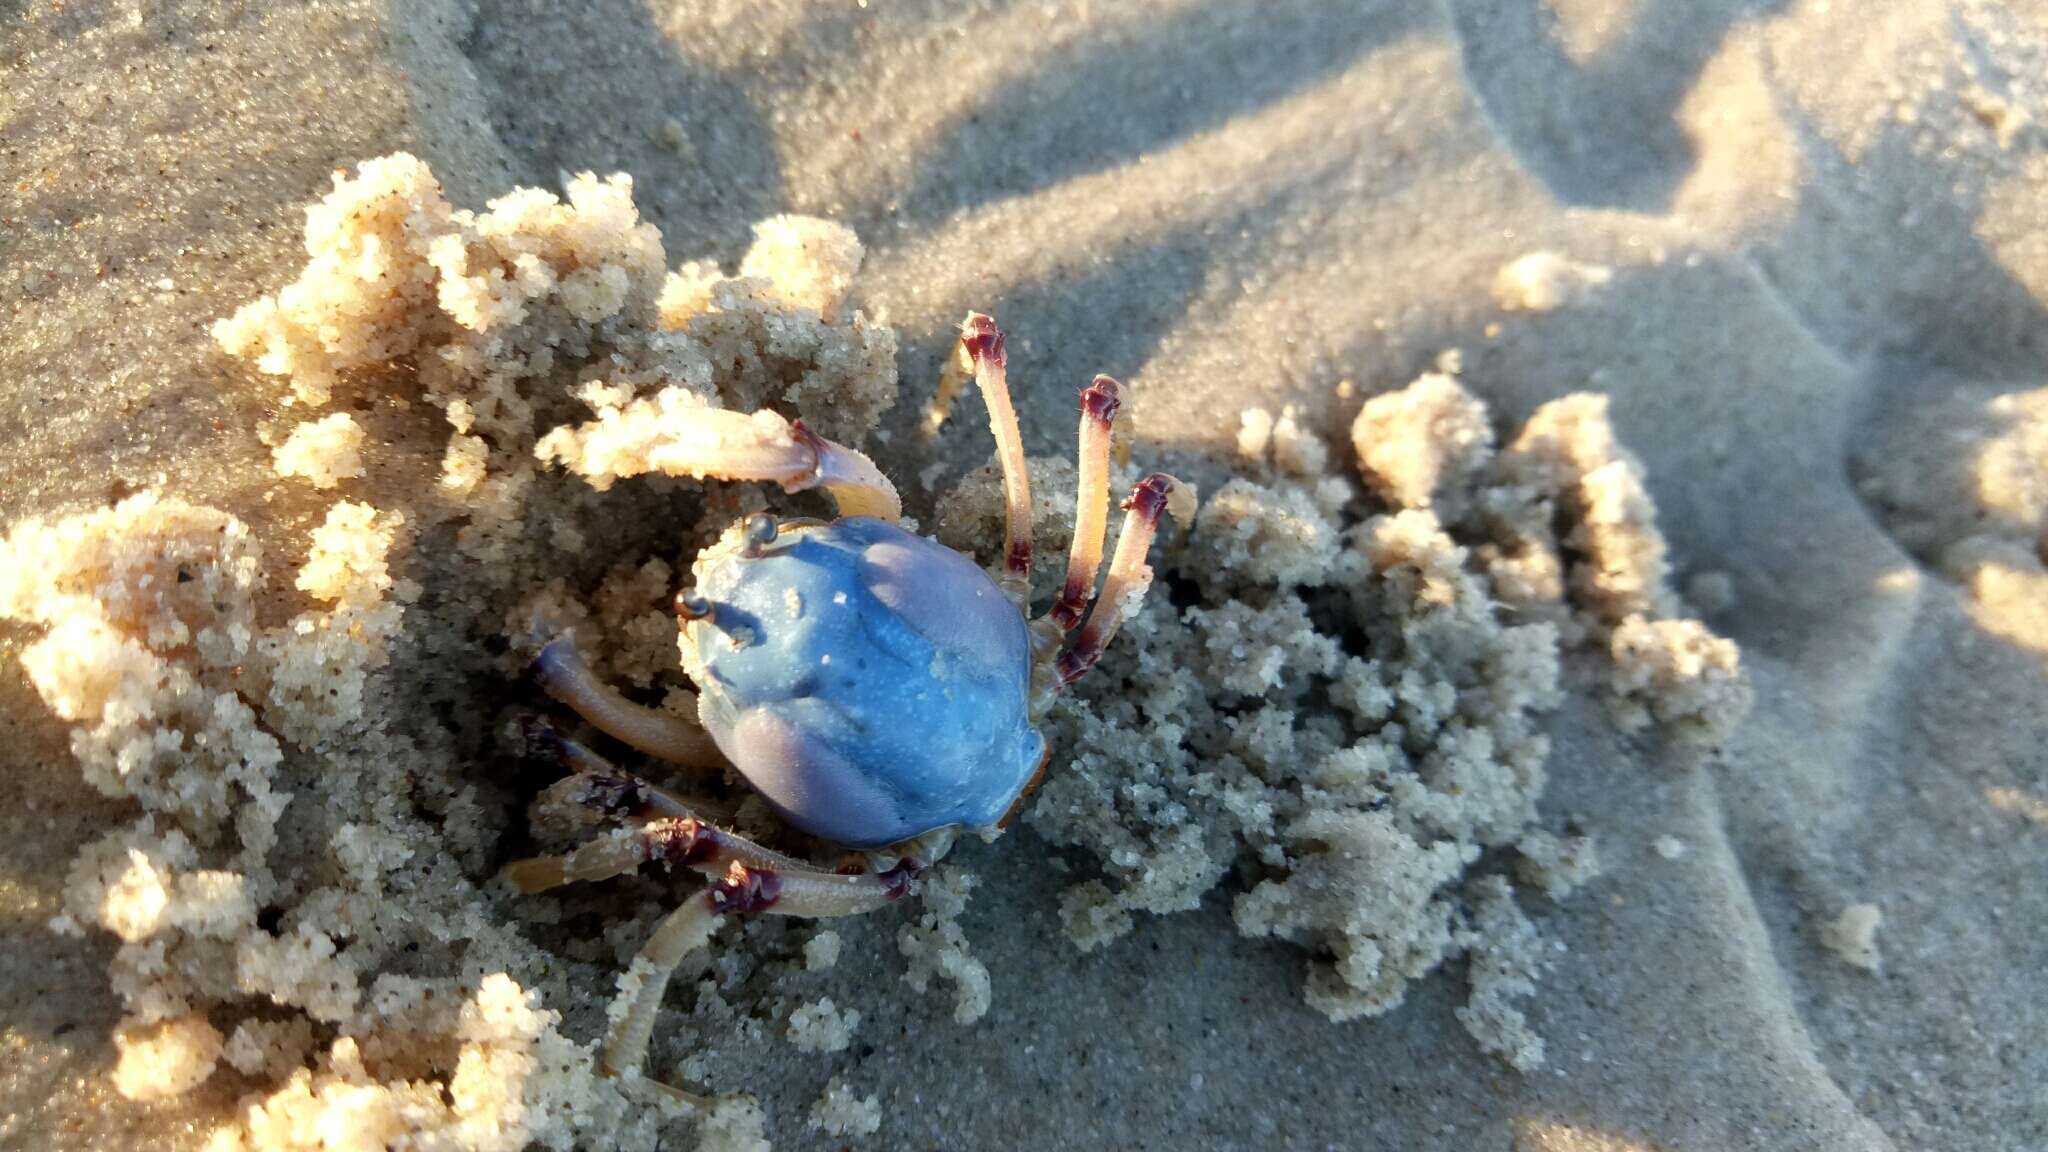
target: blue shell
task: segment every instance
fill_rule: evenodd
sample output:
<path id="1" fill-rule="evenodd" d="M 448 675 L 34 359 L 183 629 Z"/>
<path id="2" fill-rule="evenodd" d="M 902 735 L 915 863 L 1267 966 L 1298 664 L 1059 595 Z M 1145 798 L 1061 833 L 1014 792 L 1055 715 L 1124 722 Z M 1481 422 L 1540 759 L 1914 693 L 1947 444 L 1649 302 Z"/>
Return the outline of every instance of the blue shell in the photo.
<path id="1" fill-rule="evenodd" d="M 820 525 L 790 526 L 758 557 L 720 548 L 699 563 L 696 594 L 711 603 L 713 615 L 689 624 L 683 644 L 694 651 L 703 725 L 742 774 L 790 824 L 853 849 L 883 847 L 943 826 L 987 827 L 1002 818 L 1041 765 L 1046 745 L 1027 717 L 1030 641 L 1022 615 L 991 578 L 970 559 L 886 521 L 857 517 Z"/>

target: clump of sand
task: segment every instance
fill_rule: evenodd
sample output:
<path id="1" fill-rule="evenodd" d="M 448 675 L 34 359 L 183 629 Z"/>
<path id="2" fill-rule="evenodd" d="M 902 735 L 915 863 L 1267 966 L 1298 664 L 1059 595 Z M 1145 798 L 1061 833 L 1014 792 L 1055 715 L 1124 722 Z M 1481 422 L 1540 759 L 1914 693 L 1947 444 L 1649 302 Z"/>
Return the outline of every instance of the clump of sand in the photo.
<path id="1" fill-rule="evenodd" d="M 987 1011 L 992 1001 L 992 986 L 987 967 L 974 957 L 958 921 L 978 878 L 956 866 L 941 871 L 927 880 L 924 889 L 925 911 L 915 923 L 902 926 L 896 944 L 910 965 L 903 978 L 918 993 L 926 992 L 935 977 L 954 985 L 954 1021 L 964 1025 L 976 1023 Z"/>
<path id="2" fill-rule="evenodd" d="M 1611 657 L 1607 699 L 1616 725 L 1631 732 L 1653 727 L 1677 749 L 1697 755 L 1720 747 L 1753 702 L 1736 646 L 1686 614 L 1689 610 L 1671 588 L 1667 550 L 1639 461 L 1614 438 L 1605 396 L 1580 392 L 1542 405 L 1499 455 L 1474 451 L 1472 473 L 1481 486 L 1453 510 L 1453 530 L 1475 541 L 1503 604 L 1536 618 L 1555 621 L 1566 644 L 1604 643 Z M 1353 432 L 1357 442 L 1404 430 L 1377 420 L 1377 398 L 1366 405 Z"/>
<path id="3" fill-rule="evenodd" d="M 403 803 L 408 777 L 455 792 L 455 784 L 410 742 L 375 730 L 371 683 L 402 616 L 388 564 L 400 520 L 347 502 L 333 507 L 295 581 L 315 606 L 273 625 L 259 618 L 255 599 L 267 589 L 261 551 L 248 527 L 227 514 L 144 493 L 104 511 L 17 525 L 0 546 L 0 566 L 11 572 L 0 613 L 48 628 L 23 657 L 32 684 L 73 728 L 73 751 L 97 788 L 135 800 L 144 814 L 83 849 L 71 872 L 60 929 L 102 928 L 120 939 L 111 978 L 129 1013 L 117 1036 L 116 1090 L 141 1099 L 180 1094 L 209 1079 L 224 1056 L 242 1074 L 284 1077 L 282 1088 L 247 1100 L 238 1123 L 218 1132 L 213 1148 L 381 1147 L 402 1133 L 466 1148 L 518 1148 L 533 1140 L 564 1148 L 588 1132 L 649 1130 L 618 1091 L 591 1074 L 588 1050 L 561 1037 L 552 1013 L 502 969 L 523 962 L 524 943 L 485 919 L 486 904 L 455 863 L 445 837 Z M 396 956 L 426 944 L 446 953 L 457 939 L 470 941 L 468 961 L 490 975 L 398 976 Z M 306 857 L 278 852 L 284 826 L 294 840 L 318 833 L 322 847 Z M 316 1069 L 300 1063 L 319 1035 L 327 1052 Z M 439 900 L 393 900 L 399 892 L 439 891 Z M 283 1024 L 260 1015 L 282 1009 L 302 1014 Z M 363 747 L 339 751 L 342 733 Z M 225 1041 L 213 1021 L 234 1022 Z"/>
<path id="4" fill-rule="evenodd" d="M 1856 903 L 1847 906 L 1835 917 L 1821 924 L 1819 931 L 1821 943 L 1845 963 L 1861 970 L 1875 973 L 1881 968 L 1881 959 L 1875 938 L 1882 921 L 1881 911 L 1873 904 Z"/>
<path id="5" fill-rule="evenodd" d="M 364 429 L 349 413 L 338 412 L 316 421 L 305 421 L 296 426 L 284 442 L 273 450 L 274 468 L 279 475 L 305 477 L 318 489 L 337 487 L 342 481 L 365 475 L 361 452 L 365 436 Z"/>
<path id="6" fill-rule="evenodd" d="M 811 1108 L 809 1120 L 810 1126 L 829 1135 L 842 1137 L 871 1135 L 880 1129 L 882 1117 L 879 1101 L 873 1093 L 859 1098 L 844 1081 L 835 1077 L 828 1084 L 824 1094 Z"/>
<path id="7" fill-rule="evenodd" d="M 842 1010 L 828 997 L 813 1003 L 804 1004 L 790 1014 L 787 1037 L 799 1049 L 809 1052 L 839 1052 L 848 1049 L 861 1018 L 861 1012 L 851 1009 Z"/>
<path id="8" fill-rule="evenodd" d="M 408 369 L 425 400 L 444 412 L 452 432 L 443 461 L 441 495 L 460 502 L 465 519 L 457 540 L 467 555 L 494 573 L 534 563 L 544 542 L 575 553 L 583 543 L 573 517 L 559 516 L 560 491 L 528 516 L 543 462 L 532 449 L 543 432 L 585 409 L 603 419 L 638 400 L 676 406 L 783 407 L 828 437 L 858 440 L 895 398 L 894 334 L 843 305 L 863 256 L 859 242 L 844 227 L 795 216 L 765 221 L 736 278 L 701 260 L 670 271 L 658 229 L 638 217 L 629 176 L 575 176 L 562 199 L 541 189 L 516 189 L 478 213 L 452 206 L 424 162 L 399 154 L 365 162 L 307 214 L 307 265 L 292 285 L 243 307 L 213 328 L 220 346 L 289 381 L 294 400 L 323 405 L 345 381 Z M 316 478 L 348 472 L 307 459 L 335 436 L 308 432 L 304 451 L 285 445 L 283 462 Z M 529 518 L 557 524 L 551 533 L 530 532 Z"/>
<path id="9" fill-rule="evenodd" d="M 1495 300 L 1504 311 L 1549 312 L 1578 302 L 1606 287 L 1613 279 L 1613 268 L 1576 262 L 1556 252 L 1542 250 L 1527 254 L 1503 266 L 1496 275 L 1492 288 Z"/>
<path id="10" fill-rule="evenodd" d="M 1069 936 L 1082 948 L 1102 947 L 1132 929 L 1132 914 L 1190 910 L 1235 873 L 1249 882 L 1232 900 L 1240 932 L 1297 941 L 1311 952 L 1306 998 L 1336 1021 L 1381 1014 L 1400 1004 L 1410 983 L 1454 957 L 1466 956 L 1473 994 L 1459 1016 L 1482 1046 L 1522 1069 L 1540 1065 L 1544 1049 L 1514 1004 L 1533 993 L 1543 949 L 1509 882 L 1561 899 L 1598 870 L 1588 838 L 1541 828 L 1537 810 L 1549 747 L 1539 721 L 1561 694 L 1561 652 L 1580 645 L 1605 650 L 1615 719 L 1700 751 L 1723 741 L 1749 703 L 1734 646 L 1680 615 L 1638 463 L 1614 442 L 1601 397 L 1571 396 L 1540 409 L 1506 450 L 1497 450 L 1488 410 L 1449 376 L 1436 373 L 1366 403 L 1354 426 L 1355 456 L 1346 466 L 1290 412 L 1245 414 L 1241 472 L 1208 497 L 1193 527 L 1158 559 L 1160 581 L 1121 641 L 1050 724 L 1064 761 L 1026 817 L 1052 843 L 1083 850 L 1099 874 L 1069 887 L 1059 909 Z M 1000 490 L 985 471 L 941 501 L 941 539 L 984 551 L 999 536 Z M 1045 546 L 1071 536 L 1072 467 L 1034 460 Z"/>
<path id="11" fill-rule="evenodd" d="M 112 1076 L 116 1090 L 130 1099 L 149 1100 L 179 1095 L 198 1086 L 211 1076 L 222 1051 L 223 1038 L 200 1013 L 152 1024 L 124 1026 L 115 1033 L 115 1043 L 119 1056 Z"/>

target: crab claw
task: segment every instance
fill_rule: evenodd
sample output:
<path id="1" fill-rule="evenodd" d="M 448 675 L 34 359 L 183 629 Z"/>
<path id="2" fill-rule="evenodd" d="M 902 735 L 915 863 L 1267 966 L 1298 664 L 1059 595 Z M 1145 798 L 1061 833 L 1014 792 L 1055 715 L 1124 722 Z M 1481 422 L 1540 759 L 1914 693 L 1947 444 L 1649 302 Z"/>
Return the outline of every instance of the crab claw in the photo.
<path id="1" fill-rule="evenodd" d="M 773 482 L 792 492 L 823 486 L 832 495 L 842 514 L 898 519 L 902 505 L 894 487 L 866 455 L 822 437 L 770 410 L 744 413 L 709 407 L 702 399 L 675 387 L 655 395 L 606 412 L 599 420 L 552 431 L 535 446 L 540 459 L 559 462 L 603 490 L 619 478 L 655 472 L 673 476 Z"/>

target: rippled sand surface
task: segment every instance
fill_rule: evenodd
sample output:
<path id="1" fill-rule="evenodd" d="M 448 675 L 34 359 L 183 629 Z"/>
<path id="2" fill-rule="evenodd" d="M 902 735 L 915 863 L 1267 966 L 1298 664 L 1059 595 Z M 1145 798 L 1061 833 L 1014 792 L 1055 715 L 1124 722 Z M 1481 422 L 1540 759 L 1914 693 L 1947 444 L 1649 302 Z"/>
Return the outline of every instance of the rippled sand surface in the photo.
<path id="1" fill-rule="evenodd" d="M 277 482 L 255 430 L 280 393 L 218 350 L 206 329 L 298 268 L 303 210 L 344 166 L 404 148 L 427 160 L 461 204 L 584 170 L 625 171 L 672 254 L 739 259 L 754 221 L 784 210 L 843 220 L 867 243 L 861 303 L 898 332 L 903 393 L 876 453 L 907 486 L 927 466 L 955 476 L 987 455 L 978 420 L 915 434 L 959 317 L 973 307 L 1002 317 L 1031 453 L 1070 451 L 1072 388 L 1102 370 L 1126 381 L 1131 434 L 1164 452 L 1229 457 L 1246 409 L 1289 406 L 1339 446 L 1360 404 L 1460 352 L 1463 382 L 1508 429 L 1567 392 L 1606 392 L 1616 433 L 1641 460 L 1681 590 L 1742 651 L 1756 705 L 1717 759 L 1692 768 L 1614 730 L 1594 699 L 1575 693 L 1545 722 L 1554 744 L 1542 810 L 1596 838 L 1606 875 L 1571 899 L 1527 909 L 1558 950 L 1528 1011 L 1550 1059 L 1526 1076 L 1481 1053 L 1454 1018 L 1460 982 L 1439 973 L 1389 1016 L 1334 1025 L 1302 1002 L 1299 950 L 1240 938 L 1221 899 L 1082 955 L 1060 933 L 1057 876 L 1028 832 L 973 856 L 983 883 L 964 922 L 996 993 L 975 1028 L 952 1027 L 901 991 L 895 949 L 878 933 L 834 969 L 833 997 L 868 1013 L 842 1066 L 788 1050 L 758 1084 L 778 1146 L 809 1146 L 801 1115 L 836 1070 L 882 1101 L 884 1147 L 1701 1149 L 2034 1148 L 2048 1141 L 2048 752 L 2048 584 L 2039 547 L 2048 500 L 2048 9 L 2031 1 L 1441 0 L 1435 3 L 566 3 L 482 1 L 473 5 L 16 4 L 1 26 L 0 521 L 73 511 L 158 486 L 301 542 L 325 500 Z M 51 1148 L 195 1146 L 242 1089 L 221 1081 L 155 1108 L 114 1093 L 107 938 L 48 932 L 76 848 L 131 813 L 81 787 L 61 725 L 19 676 L 0 678 L 0 1142 Z M 1876 969 L 1861 968 L 1840 916 L 1853 904 L 1877 908 Z M 33 634 L 0 632 L 7 668 Z"/>

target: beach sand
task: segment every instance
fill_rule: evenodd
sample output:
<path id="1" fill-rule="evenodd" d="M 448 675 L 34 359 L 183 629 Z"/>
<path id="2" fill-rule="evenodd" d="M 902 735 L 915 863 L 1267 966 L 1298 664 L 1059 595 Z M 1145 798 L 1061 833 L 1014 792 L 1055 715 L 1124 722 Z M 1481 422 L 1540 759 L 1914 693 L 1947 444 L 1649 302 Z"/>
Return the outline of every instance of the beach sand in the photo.
<path id="1" fill-rule="evenodd" d="M 0 666 L 0 1144 L 44 1149 L 297 1147 L 423 1130 L 451 1149 L 552 1142 L 783 1147 L 2035 1148 L 2048 1135 L 2048 756 L 2048 402 L 2048 8 L 2033 3 L 1440 0 L 1439 4 L 485 3 L 18 6 L 3 27 L 0 463 Z M 636 1106 L 587 1069 L 619 971 L 681 885 L 627 879 L 523 901 L 490 884 L 498 865 L 548 842 L 526 805 L 552 778 L 497 738 L 509 710 L 548 707 L 518 672 L 525 623 L 574 615 L 621 683 L 680 687 L 659 609 L 721 526 L 765 497 L 629 475 L 601 493 L 534 442 L 680 380 L 694 402 L 776 406 L 862 440 L 926 528 L 970 548 L 991 542 L 990 439 L 971 393 L 935 433 L 928 406 L 970 308 L 997 316 L 1055 552 L 1078 389 L 1097 371 L 1120 378 L 1132 465 L 1171 467 L 1200 486 L 1206 510 L 1161 546 L 1161 583 L 1088 688 L 1053 717 L 1054 778 L 1017 829 L 957 848 L 920 899 L 821 931 L 772 919 L 727 929 L 670 993 L 650 1070 L 754 1098 L 704 1123 Z M 490 321 L 488 222 L 391 218 L 394 235 L 465 235 L 391 312 L 214 326 L 295 280 L 322 239 L 375 232 L 360 214 L 307 237 L 307 209 L 391 155 L 383 204 L 473 209 L 524 186 L 575 204 L 492 216 L 551 271 L 520 318 Z M 161 731 L 187 741 L 138 769 L 99 738 Z M 836 222 L 866 248 L 850 281 L 837 230 L 754 227 L 784 212 Z"/>

